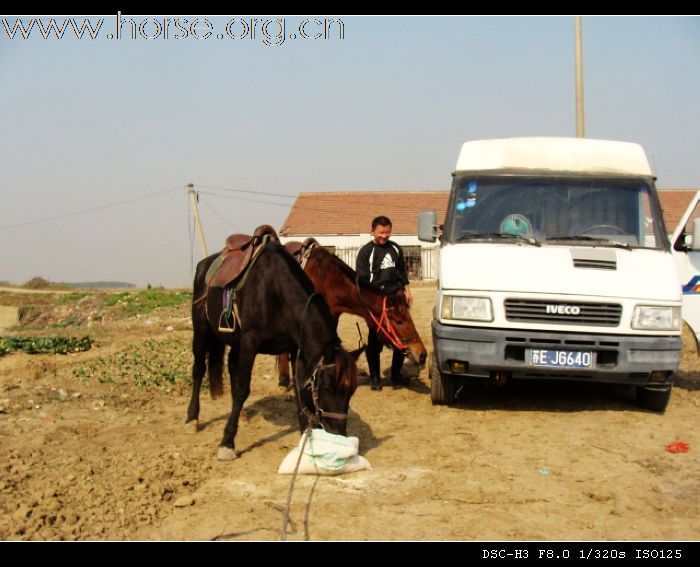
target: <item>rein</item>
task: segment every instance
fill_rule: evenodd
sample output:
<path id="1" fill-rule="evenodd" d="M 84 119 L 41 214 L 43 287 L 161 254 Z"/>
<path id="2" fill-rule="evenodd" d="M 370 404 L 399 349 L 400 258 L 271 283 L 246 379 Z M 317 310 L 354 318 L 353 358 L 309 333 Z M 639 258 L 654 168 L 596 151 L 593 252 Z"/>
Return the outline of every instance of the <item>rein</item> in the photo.
<path id="1" fill-rule="evenodd" d="M 392 308 L 387 308 L 386 304 L 388 297 L 384 296 L 382 304 L 382 311 L 379 318 L 376 317 L 369 306 L 364 300 L 361 293 L 359 278 L 356 278 L 356 284 L 358 295 L 368 312 L 372 320 L 377 327 L 377 331 L 381 333 L 395 348 L 405 353 L 407 349 L 405 342 L 411 340 L 417 336 L 417 332 L 409 337 L 402 339 L 389 318 L 388 313 Z"/>
<path id="2" fill-rule="evenodd" d="M 382 310 L 381 317 L 378 319 L 370 310 L 369 313 L 377 328 L 393 346 L 402 351 L 406 351 L 406 348 L 390 320 L 388 314 L 389 309 L 386 308 L 387 297 L 385 296 L 382 303 Z"/>

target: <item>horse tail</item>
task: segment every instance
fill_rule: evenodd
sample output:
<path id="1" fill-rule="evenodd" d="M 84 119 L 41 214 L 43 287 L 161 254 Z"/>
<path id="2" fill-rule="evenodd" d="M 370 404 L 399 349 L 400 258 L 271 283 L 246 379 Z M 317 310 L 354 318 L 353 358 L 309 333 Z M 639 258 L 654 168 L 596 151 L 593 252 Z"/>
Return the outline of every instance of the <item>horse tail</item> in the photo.
<path id="1" fill-rule="evenodd" d="M 210 392 L 212 399 L 216 399 L 222 396 L 223 392 L 223 364 L 225 344 L 216 339 L 216 337 L 212 337 L 213 340 L 209 340 L 208 351 L 208 362 L 207 366 L 209 382 Z"/>
<path id="2" fill-rule="evenodd" d="M 207 362 L 206 366 L 208 375 L 210 394 L 213 399 L 219 398 L 223 393 L 223 362 L 225 346 L 215 335 L 211 329 L 207 320 L 206 306 L 208 287 L 205 279 L 206 273 L 218 254 L 214 254 L 200 261 L 197 266 L 193 286 L 192 320 L 195 331 L 195 336 L 199 336 L 203 339 L 201 343 L 202 350 L 206 349 Z"/>

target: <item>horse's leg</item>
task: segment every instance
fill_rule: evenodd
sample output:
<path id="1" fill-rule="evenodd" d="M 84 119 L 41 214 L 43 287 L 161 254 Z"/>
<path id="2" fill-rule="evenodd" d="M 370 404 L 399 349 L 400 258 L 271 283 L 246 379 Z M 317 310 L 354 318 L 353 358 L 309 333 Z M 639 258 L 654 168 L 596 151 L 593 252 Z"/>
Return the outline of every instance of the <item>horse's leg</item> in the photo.
<path id="1" fill-rule="evenodd" d="M 232 411 L 225 428 L 223 437 L 217 455 L 218 460 L 232 460 L 237 458 L 234 442 L 238 427 L 239 418 L 244 404 L 250 393 L 251 376 L 256 353 L 254 346 L 240 341 L 230 349 L 228 363 L 231 382 L 232 402 Z"/>
<path id="2" fill-rule="evenodd" d="M 277 360 L 279 373 L 279 377 L 278 386 L 286 388 L 290 388 L 290 380 L 289 361 L 290 357 L 289 353 L 283 353 L 277 356 Z"/>
<path id="3" fill-rule="evenodd" d="M 198 428 L 198 420 L 200 409 L 199 396 L 204 375 L 207 367 L 206 360 L 208 349 L 208 344 L 210 340 L 216 340 L 210 333 L 208 326 L 195 324 L 192 347 L 194 358 L 194 363 L 192 369 L 192 377 L 193 381 L 191 398 L 187 412 L 186 424 L 195 421 L 191 431 L 196 432 Z"/>

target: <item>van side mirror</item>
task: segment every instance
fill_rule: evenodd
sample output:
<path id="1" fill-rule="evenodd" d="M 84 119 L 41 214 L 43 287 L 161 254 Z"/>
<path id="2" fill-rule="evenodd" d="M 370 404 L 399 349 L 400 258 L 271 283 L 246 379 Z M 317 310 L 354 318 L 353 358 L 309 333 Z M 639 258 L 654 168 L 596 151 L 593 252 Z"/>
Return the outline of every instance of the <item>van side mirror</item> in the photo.
<path id="1" fill-rule="evenodd" d="M 700 250 L 700 218 L 696 218 L 693 222 L 692 233 L 692 241 L 689 243 L 688 248 L 689 250 L 696 251 Z"/>
<path id="2" fill-rule="evenodd" d="M 419 213 L 418 232 L 418 240 L 426 242 L 436 242 L 438 225 L 437 222 L 437 213 L 434 211 L 423 211 Z"/>

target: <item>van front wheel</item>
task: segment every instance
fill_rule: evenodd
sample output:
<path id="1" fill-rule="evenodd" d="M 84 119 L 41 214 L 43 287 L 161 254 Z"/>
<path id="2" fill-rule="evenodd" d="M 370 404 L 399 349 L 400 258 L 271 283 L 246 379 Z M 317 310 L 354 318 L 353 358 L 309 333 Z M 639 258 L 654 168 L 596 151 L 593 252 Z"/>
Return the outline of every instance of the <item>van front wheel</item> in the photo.
<path id="1" fill-rule="evenodd" d="M 453 402 L 455 398 L 455 385 L 453 376 L 443 376 L 440 372 L 436 356 L 431 354 L 430 370 L 431 390 L 431 400 L 433 405 L 441 405 Z"/>
<path id="2" fill-rule="evenodd" d="M 640 407 L 653 411 L 660 412 L 664 412 L 670 399 L 671 393 L 671 386 L 659 389 L 654 389 L 643 387 L 637 387 L 636 393 L 637 397 L 637 402 Z"/>

